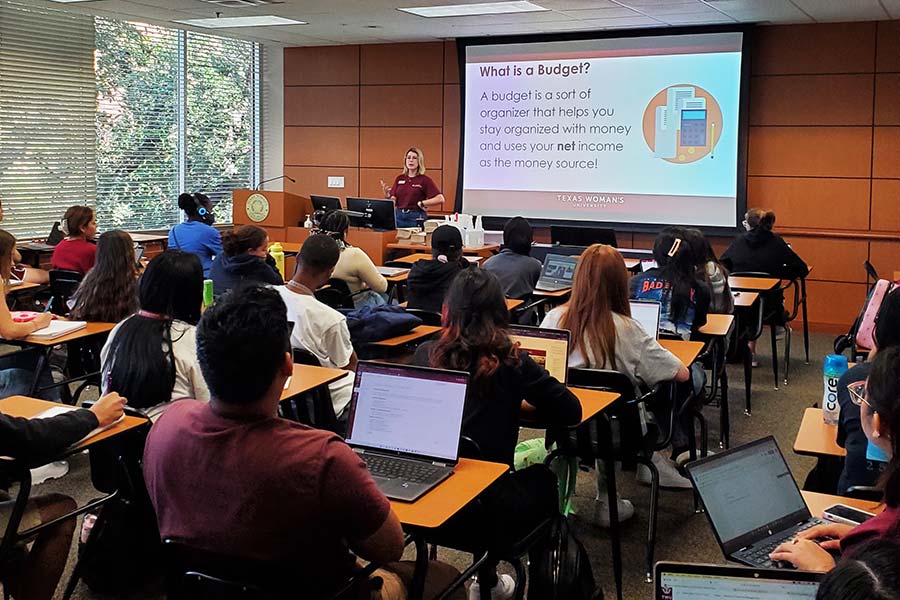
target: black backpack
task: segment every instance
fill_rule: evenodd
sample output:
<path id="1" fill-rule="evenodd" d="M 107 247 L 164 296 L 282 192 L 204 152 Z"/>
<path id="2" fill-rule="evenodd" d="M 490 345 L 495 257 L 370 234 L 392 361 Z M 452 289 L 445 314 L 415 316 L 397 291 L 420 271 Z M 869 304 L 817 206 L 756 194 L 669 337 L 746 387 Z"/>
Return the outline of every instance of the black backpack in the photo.
<path id="1" fill-rule="evenodd" d="M 588 555 L 583 545 L 570 530 L 568 520 L 561 515 L 555 518 L 549 537 L 530 551 L 528 597 L 544 600 L 602 600 L 603 592 L 595 583 Z"/>

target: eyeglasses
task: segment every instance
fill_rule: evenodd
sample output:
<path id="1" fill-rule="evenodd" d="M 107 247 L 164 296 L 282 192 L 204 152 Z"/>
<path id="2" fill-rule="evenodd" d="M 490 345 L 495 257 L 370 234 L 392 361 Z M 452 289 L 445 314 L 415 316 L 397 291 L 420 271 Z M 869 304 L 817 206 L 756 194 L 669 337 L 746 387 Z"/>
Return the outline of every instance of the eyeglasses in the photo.
<path id="1" fill-rule="evenodd" d="M 875 410 L 871 403 L 867 399 L 867 388 L 866 381 L 859 381 L 849 384 L 847 387 L 851 401 L 858 406 L 862 406 L 862 404 L 866 404 L 870 409 Z"/>

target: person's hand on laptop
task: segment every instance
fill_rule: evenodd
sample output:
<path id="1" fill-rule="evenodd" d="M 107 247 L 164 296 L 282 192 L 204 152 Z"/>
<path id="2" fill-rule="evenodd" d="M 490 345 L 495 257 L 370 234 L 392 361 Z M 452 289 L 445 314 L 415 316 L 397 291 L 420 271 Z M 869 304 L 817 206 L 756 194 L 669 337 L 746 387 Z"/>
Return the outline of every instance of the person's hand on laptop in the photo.
<path id="1" fill-rule="evenodd" d="M 812 539 L 802 539 L 798 536 L 792 540 L 784 543 L 777 547 L 770 555 L 770 559 L 774 561 L 785 561 L 790 563 L 799 570 L 826 572 L 835 567 L 835 560 L 829 552 Z"/>
<path id="2" fill-rule="evenodd" d="M 840 540 L 855 527 L 853 525 L 834 523 L 828 523 L 821 525 L 817 525 L 806 530 L 799 532 L 796 537 L 797 539 L 812 540 L 816 540 L 819 546 L 828 551 L 840 551 Z"/>

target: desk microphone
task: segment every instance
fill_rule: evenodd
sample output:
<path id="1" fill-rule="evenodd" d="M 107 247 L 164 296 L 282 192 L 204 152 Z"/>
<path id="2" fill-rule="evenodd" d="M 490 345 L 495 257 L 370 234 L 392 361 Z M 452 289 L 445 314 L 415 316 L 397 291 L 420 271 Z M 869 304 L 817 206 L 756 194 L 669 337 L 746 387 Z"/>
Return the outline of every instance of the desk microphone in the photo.
<path id="1" fill-rule="evenodd" d="M 285 175 L 281 175 L 260 181 L 254 189 L 256 190 L 260 190 L 261 186 L 266 183 L 277 180 L 282 179 L 287 179 L 293 183 L 296 183 L 296 180 L 289 176 Z"/>

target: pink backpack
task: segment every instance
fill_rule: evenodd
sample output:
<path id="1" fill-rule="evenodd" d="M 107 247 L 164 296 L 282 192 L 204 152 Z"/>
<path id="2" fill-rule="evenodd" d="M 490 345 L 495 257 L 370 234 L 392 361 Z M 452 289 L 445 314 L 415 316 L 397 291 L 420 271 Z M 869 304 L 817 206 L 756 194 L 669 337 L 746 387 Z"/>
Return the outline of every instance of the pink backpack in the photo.
<path id="1" fill-rule="evenodd" d="M 855 338 L 856 344 L 861 347 L 868 350 L 873 348 L 875 344 L 874 339 L 874 332 L 876 324 L 876 318 L 884 299 L 894 289 L 894 284 L 884 279 L 879 279 L 871 291 L 866 302 Z"/>

